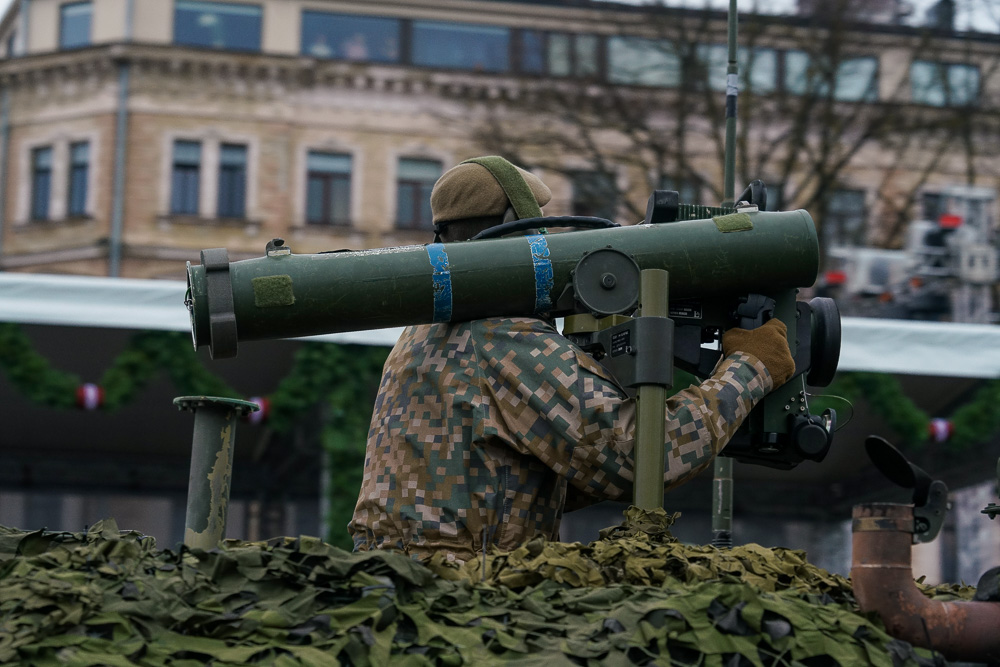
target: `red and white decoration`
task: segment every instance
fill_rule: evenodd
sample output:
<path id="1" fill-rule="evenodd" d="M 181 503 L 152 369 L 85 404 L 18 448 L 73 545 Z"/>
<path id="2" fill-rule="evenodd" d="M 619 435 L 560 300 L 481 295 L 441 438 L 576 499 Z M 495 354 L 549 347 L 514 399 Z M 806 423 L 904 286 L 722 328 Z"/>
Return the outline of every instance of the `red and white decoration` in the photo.
<path id="1" fill-rule="evenodd" d="M 254 403 L 257 403 L 261 408 L 257 411 L 249 413 L 246 418 L 250 423 L 255 425 L 263 423 L 267 420 L 270 412 L 270 401 L 265 397 L 251 397 L 249 400 Z"/>
<path id="2" fill-rule="evenodd" d="M 96 384 L 86 383 L 77 388 L 76 395 L 76 405 L 80 408 L 89 411 L 95 410 L 102 406 L 104 402 L 104 389 Z"/>
<path id="3" fill-rule="evenodd" d="M 944 419 L 936 418 L 930 420 L 928 427 L 930 438 L 935 442 L 940 443 L 948 441 L 954 433 L 954 425 L 951 421 Z"/>

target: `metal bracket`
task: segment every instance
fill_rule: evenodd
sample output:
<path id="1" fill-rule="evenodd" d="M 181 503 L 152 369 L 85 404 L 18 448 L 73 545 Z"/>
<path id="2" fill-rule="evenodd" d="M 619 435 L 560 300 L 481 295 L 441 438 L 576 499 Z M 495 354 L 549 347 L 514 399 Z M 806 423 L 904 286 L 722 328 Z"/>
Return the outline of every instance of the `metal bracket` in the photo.
<path id="1" fill-rule="evenodd" d="M 913 543 L 927 543 L 933 541 L 939 533 L 949 508 L 948 489 L 942 480 L 933 480 L 927 472 L 911 462 L 895 447 L 886 440 L 878 436 L 869 436 L 865 443 L 866 452 L 874 465 L 887 479 L 902 487 L 913 489 Z"/>
<path id="2" fill-rule="evenodd" d="M 980 513 L 986 514 L 992 521 L 996 516 L 1000 515 L 1000 505 L 990 502 Z M 998 459 L 996 472 L 997 474 L 997 488 L 1000 489 L 1000 459 Z"/>
<path id="3" fill-rule="evenodd" d="M 284 239 L 280 238 L 274 238 L 266 244 L 265 253 L 267 257 L 291 255 L 291 251 L 290 247 L 284 245 Z"/>
<path id="4" fill-rule="evenodd" d="M 769 320 L 773 318 L 776 306 L 775 300 L 760 294 L 750 294 L 741 299 L 735 311 L 734 316 L 738 321 L 738 327 L 745 329 L 754 329 L 759 327 Z"/>
<path id="5" fill-rule="evenodd" d="M 914 508 L 914 526 L 913 543 L 927 543 L 933 541 L 941 530 L 948 508 L 948 489 L 943 481 L 935 480 L 930 485 L 926 504 Z"/>
<path id="6" fill-rule="evenodd" d="M 237 328 L 228 254 L 225 248 L 201 250 L 201 263 L 205 269 L 205 277 L 206 293 L 209 312 L 210 352 L 212 358 L 229 358 L 237 356 Z"/>
<path id="7" fill-rule="evenodd" d="M 673 386 L 673 321 L 668 318 L 642 316 L 597 332 L 594 338 L 606 355 L 601 361 L 624 387 L 633 388 L 647 384 Z"/>

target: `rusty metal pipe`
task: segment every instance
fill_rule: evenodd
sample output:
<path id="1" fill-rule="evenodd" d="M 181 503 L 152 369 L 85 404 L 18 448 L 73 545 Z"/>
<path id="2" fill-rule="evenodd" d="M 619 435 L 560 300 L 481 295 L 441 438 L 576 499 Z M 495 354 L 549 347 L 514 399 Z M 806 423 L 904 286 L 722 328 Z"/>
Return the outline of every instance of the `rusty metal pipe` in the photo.
<path id="1" fill-rule="evenodd" d="M 853 512 L 853 551 L 851 575 L 855 597 L 862 612 L 876 612 L 881 618 L 889 634 L 914 645 L 939 651 L 949 660 L 988 662 L 1000 660 L 1000 602 L 934 601 L 925 596 L 915 585 L 911 562 L 913 523 L 913 505 L 873 503 L 855 506 Z"/>
<path id="2" fill-rule="evenodd" d="M 184 544 L 191 548 L 210 549 L 216 548 L 224 538 L 227 519 L 235 443 L 235 423 L 237 418 L 259 409 L 257 403 L 220 397 L 198 396 L 177 397 L 173 402 L 179 409 L 194 411 L 195 419 L 185 525 Z"/>

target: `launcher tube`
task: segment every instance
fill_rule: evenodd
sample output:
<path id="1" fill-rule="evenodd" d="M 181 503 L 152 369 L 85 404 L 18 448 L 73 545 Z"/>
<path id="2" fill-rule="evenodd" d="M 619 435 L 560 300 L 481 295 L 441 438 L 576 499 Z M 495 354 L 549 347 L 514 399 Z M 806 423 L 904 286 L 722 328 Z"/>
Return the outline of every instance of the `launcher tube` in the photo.
<path id="1" fill-rule="evenodd" d="M 817 236 L 811 216 L 800 211 L 747 213 L 740 221 L 709 219 L 444 244 L 419 245 L 350 252 L 301 255 L 272 253 L 268 256 L 235 262 L 188 266 L 189 299 L 195 347 L 212 344 L 213 356 L 235 356 L 236 341 L 281 338 L 500 316 L 564 315 L 554 305 L 570 282 L 577 263 L 588 251 L 613 247 L 633 257 L 641 269 L 661 269 L 670 272 L 672 300 L 809 286 L 816 280 L 819 261 Z M 213 323 L 216 331 L 225 332 L 232 345 L 223 345 L 212 337 Z M 214 282 L 210 290 L 206 276 L 206 265 Z"/>

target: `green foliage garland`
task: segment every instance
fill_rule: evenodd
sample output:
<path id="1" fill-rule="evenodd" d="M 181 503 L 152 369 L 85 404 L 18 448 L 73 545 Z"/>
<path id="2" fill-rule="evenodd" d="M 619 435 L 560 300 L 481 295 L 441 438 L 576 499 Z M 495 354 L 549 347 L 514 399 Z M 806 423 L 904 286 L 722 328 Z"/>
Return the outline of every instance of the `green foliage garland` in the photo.
<path id="1" fill-rule="evenodd" d="M 53 370 L 46 359 L 36 352 L 28 339 L 17 325 L 10 323 L 0 323 L 0 365 L 5 371 L 12 384 L 33 403 L 60 408 L 72 408 L 75 404 L 75 393 L 80 384 L 79 379 L 74 375 Z"/>
<path id="2" fill-rule="evenodd" d="M 980 443 L 1000 430 L 1000 381 L 992 381 L 985 384 L 976 394 L 973 400 L 955 411 L 951 420 L 954 427 L 954 433 L 951 442 L 957 449 L 964 449 Z"/>
<path id="3" fill-rule="evenodd" d="M 875 373 L 854 372 L 838 374 L 835 381 L 823 391 L 823 396 L 812 401 L 813 410 L 831 407 L 841 412 L 843 406 L 840 402 L 830 400 L 829 396 L 841 396 L 852 401 L 865 400 L 877 414 L 881 416 L 900 440 L 897 444 L 917 449 L 921 448 L 928 442 L 928 429 L 931 418 L 903 393 L 900 383 L 894 376 Z M 959 451 L 990 439 L 1000 431 L 1000 380 L 993 380 L 984 384 L 970 402 L 955 410 L 950 419 L 953 431 L 949 444 L 952 449 Z"/>
<path id="4" fill-rule="evenodd" d="M 372 406 L 388 348 L 374 346 L 346 346 L 307 342 L 297 350 L 291 370 L 268 397 L 270 403 L 269 428 L 284 433 L 317 404 L 324 407 L 324 424 L 320 440 L 329 461 L 330 489 L 329 535 L 339 546 L 350 547 L 344 527 L 352 514 L 357 490 L 360 486 L 366 439 Z M 183 333 L 146 331 L 135 334 L 97 383 L 105 391 L 101 410 L 113 411 L 132 402 L 160 370 L 165 371 L 180 394 L 220 396 L 242 398 L 241 394 L 205 368 L 192 348 L 189 336 Z M 76 390 L 82 385 L 78 376 L 56 369 L 33 348 L 29 339 L 15 323 L 0 323 L 0 367 L 20 393 L 36 404 L 63 409 L 76 407 Z"/>
<path id="5" fill-rule="evenodd" d="M 864 399 L 876 414 L 880 415 L 887 424 L 906 445 L 914 446 L 923 443 L 927 437 L 930 417 L 916 406 L 903 392 L 899 381 L 892 375 L 862 372 L 838 374 L 834 383 L 823 392 L 827 395 L 841 396 L 853 401 Z M 833 405 L 839 411 L 843 406 Z"/>
<path id="6" fill-rule="evenodd" d="M 335 399 L 349 402 L 368 394 L 363 389 L 373 384 L 372 374 L 379 372 L 387 354 L 386 348 L 306 343 L 298 350 L 290 372 L 268 398 L 271 404 L 270 427 L 281 433 L 293 426 L 298 418 L 328 393 Z M 179 393 L 187 395 L 206 395 L 242 398 L 241 394 L 203 366 L 192 348 L 189 335 L 178 332 L 145 331 L 136 333 L 96 384 L 104 389 L 104 401 L 100 409 L 114 411 L 132 402 L 161 369 L 166 372 Z M 76 392 L 81 384 L 79 376 L 56 369 L 33 348 L 29 339 L 15 323 L 0 323 L 0 366 L 17 389 L 33 403 L 56 408 L 73 408 L 76 404 Z M 363 406 L 363 411 L 371 410 L 369 401 Z"/>
<path id="7" fill-rule="evenodd" d="M 271 406 L 270 426 L 278 431 L 286 431 L 301 416 L 318 403 L 323 411 L 321 443 L 325 453 L 329 485 L 327 523 L 327 539 L 336 546 L 351 549 L 352 543 L 344 528 L 352 515 L 362 478 L 366 443 L 373 405 L 388 349 L 383 347 L 363 346 L 346 346 L 313 343 L 302 346 L 296 355 L 294 369 L 270 396 Z"/>
<path id="8" fill-rule="evenodd" d="M 330 543 L 349 549 L 354 547 L 344 527 L 353 515 L 358 490 L 361 486 L 365 456 L 365 448 L 373 406 L 381 377 L 381 371 L 388 353 L 387 348 L 373 348 L 365 354 L 351 354 L 349 350 L 341 351 L 334 367 L 352 378 L 353 382 L 332 383 L 327 399 L 323 404 L 327 409 L 322 438 L 330 484 L 328 498 L 327 533 Z"/>
<path id="9" fill-rule="evenodd" d="M 105 392 L 102 408 L 113 411 L 131 402 L 161 368 L 165 370 L 181 394 L 238 397 L 239 393 L 202 366 L 192 348 L 188 335 L 175 332 L 145 332 L 136 333 L 97 383 Z M 33 348 L 28 338 L 15 323 L 0 323 L 0 364 L 14 385 L 32 402 L 54 408 L 73 408 L 76 404 L 76 390 L 81 384 L 79 376 L 52 368 L 51 364 Z"/>
<path id="10" fill-rule="evenodd" d="M 107 409 L 114 410 L 131 402 L 160 369 L 164 369 L 181 395 L 201 395 L 240 398 L 240 394 L 202 366 L 192 348 L 189 336 L 176 332 L 142 332 L 134 335 L 129 344 L 104 374 L 98 384 L 105 389 L 105 405 Z"/>

